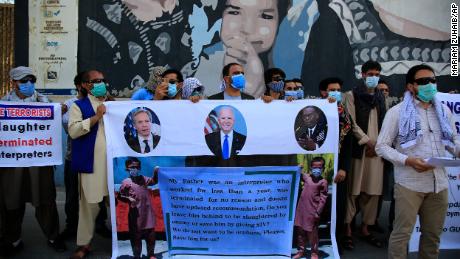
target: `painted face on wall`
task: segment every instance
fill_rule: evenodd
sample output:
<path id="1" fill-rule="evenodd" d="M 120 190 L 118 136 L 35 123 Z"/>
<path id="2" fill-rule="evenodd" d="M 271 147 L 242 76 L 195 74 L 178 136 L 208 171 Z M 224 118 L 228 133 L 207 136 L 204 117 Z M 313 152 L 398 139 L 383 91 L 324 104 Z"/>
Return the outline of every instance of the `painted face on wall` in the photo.
<path id="1" fill-rule="evenodd" d="M 228 46 L 232 44 L 231 39 L 236 37 L 240 37 L 246 42 L 252 45 L 257 53 L 261 53 L 267 51 L 272 47 L 277 31 L 279 18 L 277 6 L 277 0 L 227 0 L 225 9 L 223 15 L 221 33 L 221 38 L 225 45 Z"/>

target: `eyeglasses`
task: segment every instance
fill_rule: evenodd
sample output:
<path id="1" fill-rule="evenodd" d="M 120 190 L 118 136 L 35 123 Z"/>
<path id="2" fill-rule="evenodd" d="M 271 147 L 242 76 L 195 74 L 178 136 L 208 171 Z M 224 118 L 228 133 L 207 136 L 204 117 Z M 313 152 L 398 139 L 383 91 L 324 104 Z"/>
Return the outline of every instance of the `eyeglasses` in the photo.
<path id="1" fill-rule="evenodd" d="M 237 75 L 241 74 L 244 75 L 244 72 L 240 71 L 235 71 L 237 72 L 233 72 L 232 75 L 233 77 L 233 75 Z"/>
<path id="2" fill-rule="evenodd" d="M 86 83 L 95 84 L 103 82 L 105 83 L 107 82 L 106 80 L 102 78 L 103 79 L 94 79 L 87 81 L 86 82 Z"/>
<path id="3" fill-rule="evenodd" d="M 434 83 L 432 84 L 436 83 L 436 78 L 434 77 L 424 77 L 422 78 L 414 79 L 414 82 L 419 85 L 425 85 L 429 83 Z"/>
<path id="4" fill-rule="evenodd" d="M 389 92 L 389 89 L 383 88 L 379 89 L 384 92 Z"/>
<path id="5" fill-rule="evenodd" d="M 136 169 L 140 170 L 140 166 L 129 166 L 127 167 L 128 171 L 130 169 Z"/>
<path id="6" fill-rule="evenodd" d="M 36 82 L 36 78 L 31 76 L 28 76 L 23 78 L 19 80 L 17 80 L 21 83 L 26 83 L 30 81 L 31 83 L 35 83 Z"/>
<path id="7" fill-rule="evenodd" d="M 179 81 L 177 80 L 171 79 L 170 81 L 169 79 L 169 84 L 175 84 Z"/>

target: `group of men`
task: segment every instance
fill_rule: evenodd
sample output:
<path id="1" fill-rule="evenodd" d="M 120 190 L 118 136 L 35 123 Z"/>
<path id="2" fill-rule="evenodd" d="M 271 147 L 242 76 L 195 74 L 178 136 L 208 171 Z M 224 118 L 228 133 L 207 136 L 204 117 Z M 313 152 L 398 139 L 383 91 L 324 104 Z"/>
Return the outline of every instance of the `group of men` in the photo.
<path id="1" fill-rule="evenodd" d="M 337 234 L 341 248 L 353 249 L 352 226 L 357 212 L 362 211 L 361 236 L 371 244 L 381 248 L 382 244 L 371 232 L 378 216 L 384 177 L 384 158 L 394 165 L 395 183 L 394 187 L 395 217 L 389 245 L 389 258 L 406 258 L 408 242 L 418 213 L 421 224 L 420 254 L 422 258 L 438 258 L 439 245 L 447 204 L 448 180 L 443 168 L 433 167 L 425 162 L 424 158 L 445 156 L 446 147 L 460 157 L 460 139 L 455 130 L 450 110 L 436 100 L 436 77 L 432 68 L 425 65 L 414 66 L 408 72 L 406 78 L 406 90 L 403 101 L 393 107 L 395 100 L 389 101 L 387 84 L 380 79 L 381 65 L 374 61 L 368 61 L 362 67 L 362 83 L 342 95 L 343 82 L 338 78 L 328 78 L 319 83 L 320 97 L 337 103 L 339 116 L 339 152 L 338 171 L 334 179 L 338 186 L 337 219 Z M 92 251 L 91 245 L 99 212 L 106 209 L 104 205 L 108 195 L 107 178 L 106 141 L 102 117 L 107 110 L 103 102 L 114 100 L 107 92 L 107 81 L 102 71 L 90 70 L 81 73 L 74 79 L 79 95 L 63 105 L 66 129 L 71 139 L 71 151 L 66 159 L 66 192 L 74 201 L 78 198 L 78 218 L 74 215 L 77 249 L 70 258 L 84 258 Z M 21 226 L 26 202 L 31 202 L 35 207 L 37 219 L 48 240 L 48 245 L 59 251 L 65 250 L 64 237 L 73 231 L 68 229 L 59 235 L 59 225 L 55 199 L 56 195 L 52 167 L 0 168 L 0 208 L 2 252 L 9 256 L 22 249 Z M 305 98 L 302 84 L 299 79 L 287 80 L 282 69 L 268 69 L 265 74 L 266 91 L 262 98 L 267 103 L 279 98 L 288 101 Z M 20 102 L 49 102 L 46 98 L 34 89 L 36 78 L 29 67 L 17 67 L 10 71 L 14 89 L 1 100 Z M 211 100 L 250 100 L 255 98 L 244 93 L 245 79 L 243 66 L 236 63 L 229 63 L 223 67 L 221 92 L 207 98 Z M 184 78 L 178 70 L 168 69 L 159 74 L 161 78 L 149 98 L 155 100 L 178 100 L 186 98 L 195 103 L 204 97 L 198 95 L 182 96 Z M 134 125 L 139 134 L 137 139 L 132 139 L 130 145 L 141 153 L 145 153 L 155 147 L 158 141 L 145 124 L 152 121 L 146 113 L 140 112 L 134 115 Z M 313 150 L 323 143 L 312 141 L 314 132 L 320 121 L 315 111 L 306 109 L 303 115 L 305 122 L 304 132 L 299 132 L 298 143 L 307 150 Z M 219 134 L 215 136 L 210 133 L 208 138 L 214 152 L 223 161 L 236 154 L 235 144 Z M 234 115 L 232 111 L 223 109 L 218 114 L 220 127 L 225 136 L 233 130 Z M 265 159 L 263 165 L 278 165 L 273 160 Z M 233 140 L 242 138 L 233 132 Z"/>

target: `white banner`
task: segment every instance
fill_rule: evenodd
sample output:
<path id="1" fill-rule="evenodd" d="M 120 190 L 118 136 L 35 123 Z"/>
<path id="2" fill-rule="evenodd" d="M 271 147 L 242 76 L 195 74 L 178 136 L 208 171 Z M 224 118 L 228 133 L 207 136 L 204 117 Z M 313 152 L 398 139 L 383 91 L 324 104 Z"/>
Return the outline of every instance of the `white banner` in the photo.
<path id="1" fill-rule="evenodd" d="M 0 102 L 0 167 L 25 167 L 36 166 L 57 165 L 62 164 L 62 139 L 61 108 L 60 104 L 50 103 L 38 103 L 4 102 Z"/>
<path id="2" fill-rule="evenodd" d="M 448 208 L 442 235 L 441 234 L 440 249 L 460 249 L 460 171 L 460 167 L 447 167 L 446 170 L 449 180 L 449 189 Z M 457 134 L 460 134 L 460 94 L 454 94 L 438 93 L 437 98 L 442 102 L 448 106 L 455 120 L 455 129 Z M 412 235 L 409 246 L 409 251 L 412 252 L 418 251 L 419 240 L 420 236 L 420 224 L 418 218 Z"/>
<path id="3" fill-rule="evenodd" d="M 134 199 L 129 199 L 130 194 L 127 189 L 133 176 L 130 174 L 132 167 L 137 168 L 139 174 L 145 177 L 148 186 L 154 183 L 154 172 L 156 168 L 175 167 L 180 171 L 183 167 L 246 166 L 262 165 L 279 166 L 295 166 L 302 165 L 304 173 L 309 172 L 312 159 L 320 156 L 325 160 L 323 177 L 328 181 L 328 198 L 320 222 L 320 229 L 327 230 L 320 236 L 321 242 L 319 248 L 324 258 L 339 258 L 335 244 L 335 200 L 335 190 L 332 179 L 337 167 L 338 115 L 336 104 L 323 100 L 273 101 L 269 105 L 260 100 L 250 101 L 223 101 L 203 100 L 197 103 L 186 101 L 122 101 L 105 103 L 107 109 L 104 119 L 107 147 L 109 193 L 111 197 L 113 240 L 113 258 L 125 255 L 132 256 L 133 252 L 128 238 L 130 221 L 129 216 Z M 150 196 L 155 214 L 145 221 L 144 229 L 150 229 L 154 224 L 156 231 L 163 232 L 170 222 L 162 217 L 157 185 L 136 190 Z M 169 249 L 177 251 L 174 240 L 168 240 Z M 252 250 L 246 250 L 240 253 L 235 250 L 234 254 L 254 254 Z M 292 242 L 288 240 L 283 248 L 289 250 Z M 285 224 L 288 217 L 283 217 L 278 224 Z M 262 174 L 257 179 L 263 181 L 267 177 Z M 291 191 L 295 192 L 298 186 L 292 186 Z M 201 173 L 196 177 L 207 177 Z M 275 184 L 272 188 L 276 194 Z M 184 174 L 193 170 L 185 170 Z M 198 184 L 201 189 L 206 187 Z"/>
<path id="4" fill-rule="evenodd" d="M 69 94 L 71 93 L 55 91 L 57 89 L 73 89 L 73 79 L 77 71 L 78 19 L 78 0 L 29 0 L 29 64 L 37 78 L 37 88 L 49 93 L 62 94 Z"/>

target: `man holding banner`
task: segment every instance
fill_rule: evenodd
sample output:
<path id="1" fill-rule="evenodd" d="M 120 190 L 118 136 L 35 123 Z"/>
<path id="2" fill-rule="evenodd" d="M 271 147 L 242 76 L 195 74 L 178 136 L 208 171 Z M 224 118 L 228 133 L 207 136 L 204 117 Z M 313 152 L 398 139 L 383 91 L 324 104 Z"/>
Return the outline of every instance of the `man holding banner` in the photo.
<path id="1" fill-rule="evenodd" d="M 0 255 L 10 256 L 18 252 L 23 248 L 23 243 L 21 239 L 22 223 L 25 211 L 25 203 L 30 201 L 35 208 L 35 216 L 40 226 L 48 240 L 48 245 L 57 251 L 61 252 L 65 250 L 65 245 L 62 241 L 58 239 L 59 229 L 59 219 L 55 200 L 56 196 L 56 192 L 54 180 L 54 170 L 52 166 L 35 166 L 31 167 L 4 167 L 0 168 L 0 214 L 2 235 L 4 244 L 0 248 Z M 33 73 L 31 68 L 21 66 L 12 69 L 9 74 L 12 80 L 13 86 L 13 90 L 1 99 L 4 101 L 29 103 L 38 102 L 49 102 L 47 98 L 35 91 L 35 87 L 36 77 Z"/>
<path id="2" fill-rule="evenodd" d="M 69 120 L 68 130 L 69 134 L 72 139 L 72 170 L 79 173 L 80 194 L 79 211 L 79 217 L 77 233 L 77 244 L 78 248 L 71 258 L 84 258 L 90 251 L 90 245 L 94 232 L 96 218 L 100 210 L 99 203 L 108 195 L 107 182 L 107 173 L 106 142 L 104 130 L 103 115 L 107 111 L 103 103 L 107 98 L 106 81 L 102 72 L 95 70 L 91 70 L 84 73 L 82 77 L 82 93 L 87 96 L 78 100 L 71 106 Z"/>
<path id="3" fill-rule="evenodd" d="M 426 65 L 418 65 L 411 68 L 406 75 L 406 90 L 403 102 L 390 109 L 386 116 L 377 142 L 376 153 L 394 164 L 395 185 L 394 189 L 395 205 L 395 215 L 394 228 L 389 241 L 389 258 L 407 258 L 407 245 L 416 222 L 417 214 L 420 218 L 421 234 L 419 245 L 419 258 L 438 258 L 439 254 L 440 237 L 444 224 L 448 203 L 448 178 L 444 167 L 436 167 L 425 160 L 434 157 L 444 157 L 448 155 L 446 149 L 455 149 L 455 156 L 460 156 L 460 139 L 455 130 L 454 122 L 448 108 L 435 98 L 437 91 L 436 80 L 433 69 Z"/>

